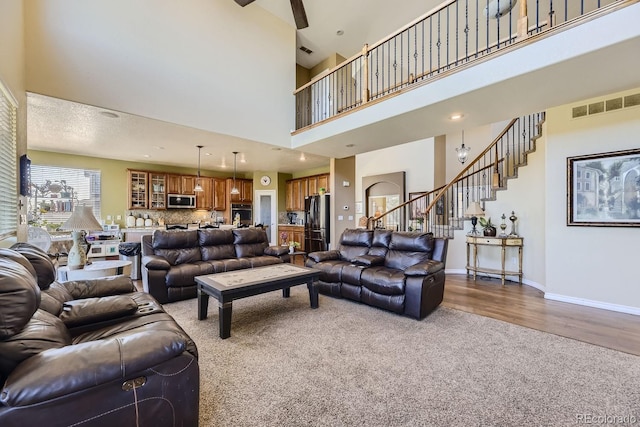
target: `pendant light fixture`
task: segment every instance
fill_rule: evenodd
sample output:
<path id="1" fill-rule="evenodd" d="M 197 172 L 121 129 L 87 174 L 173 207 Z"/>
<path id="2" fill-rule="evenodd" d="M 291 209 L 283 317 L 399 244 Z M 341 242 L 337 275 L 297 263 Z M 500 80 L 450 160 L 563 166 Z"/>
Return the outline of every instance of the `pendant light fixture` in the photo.
<path id="1" fill-rule="evenodd" d="M 233 186 L 230 192 L 230 194 L 235 195 L 241 194 L 240 193 L 236 185 L 236 164 L 237 156 L 238 152 L 233 151 L 234 157 L 234 167 L 233 182 Z"/>
<path id="2" fill-rule="evenodd" d="M 198 151 L 198 168 L 197 175 L 196 184 L 193 191 L 196 192 L 201 192 L 204 190 L 203 189 L 200 182 L 200 156 L 201 148 L 203 148 L 203 146 L 201 145 L 197 145 Z"/>
<path id="3" fill-rule="evenodd" d="M 468 156 L 470 149 L 469 147 L 465 147 L 464 140 L 464 131 L 462 131 L 462 143 L 460 148 L 456 148 L 458 161 L 459 160 L 462 164 L 464 164 Z"/>

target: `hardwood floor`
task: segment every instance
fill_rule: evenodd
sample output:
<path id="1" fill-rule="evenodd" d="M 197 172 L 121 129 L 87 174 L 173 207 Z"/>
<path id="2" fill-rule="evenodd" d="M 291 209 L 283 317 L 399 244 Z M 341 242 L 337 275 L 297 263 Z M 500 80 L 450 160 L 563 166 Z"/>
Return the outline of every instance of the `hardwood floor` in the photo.
<path id="1" fill-rule="evenodd" d="M 522 326 L 605 347 L 640 356 L 640 316 L 620 313 L 611 311 L 544 299 L 543 292 L 531 287 L 511 282 L 502 287 L 499 279 L 479 279 L 474 283 L 473 278 L 468 278 L 464 275 L 447 275 L 443 305 L 452 308 L 497 319 Z"/>

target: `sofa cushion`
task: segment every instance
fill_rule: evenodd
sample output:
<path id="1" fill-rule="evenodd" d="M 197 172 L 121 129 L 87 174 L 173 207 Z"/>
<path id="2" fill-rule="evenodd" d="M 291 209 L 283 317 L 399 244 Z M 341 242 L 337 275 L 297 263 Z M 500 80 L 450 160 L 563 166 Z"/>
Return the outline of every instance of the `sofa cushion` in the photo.
<path id="1" fill-rule="evenodd" d="M 363 266 L 368 267 L 372 266 L 383 265 L 385 260 L 384 256 L 366 255 L 362 255 L 354 258 L 353 260 L 354 264 Z"/>
<path id="2" fill-rule="evenodd" d="M 342 281 L 342 271 L 343 267 L 350 264 L 349 262 L 340 260 L 329 260 L 315 265 L 312 267 L 321 271 L 321 273 L 318 279 L 321 281 L 329 283 L 336 283 Z"/>
<path id="3" fill-rule="evenodd" d="M 21 362 L 29 358 L 46 350 L 54 348 L 60 348 L 71 344 L 71 339 L 67 330 L 62 321 L 55 316 L 42 310 L 37 310 L 21 330 L 17 333 L 5 339 L 0 341 L 0 378 L 6 378 L 15 368 Z"/>
<path id="4" fill-rule="evenodd" d="M 384 295 L 399 295 L 404 293 L 405 287 L 405 276 L 403 271 L 382 266 L 365 268 L 361 276 L 361 285 L 376 293 Z"/>
<path id="5" fill-rule="evenodd" d="M 20 264 L 8 258 L 0 258 L 0 340 L 10 337 L 20 331 L 29 321 L 31 317 L 39 307 L 41 297 L 39 288 L 37 285 L 36 280 L 28 270 Z"/>
<path id="6" fill-rule="evenodd" d="M 232 230 L 208 229 L 198 230 L 198 237 L 202 260 L 206 261 L 223 259 L 236 257 L 234 242 L 235 237 L 232 232 Z"/>
<path id="7" fill-rule="evenodd" d="M 385 266 L 393 269 L 404 270 L 409 267 L 416 264 L 427 261 L 431 258 L 433 249 L 433 236 L 428 233 L 422 233 L 418 234 L 414 233 L 399 232 L 395 232 L 392 236 L 389 250 L 385 258 Z"/>
<path id="8" fill-rule="evenodd" d="M 406 295 L 403 294 L 399 295 L 385 295 L 374 292 L 372 290 L 363 287 L 361 290 L 360 301 L 371 306 L 377 307 L 400 314 L 404 313 L 405 307 Z"/>
<path id="9" fill-rule="evenodd" d="M 258 228 L 247 228 L 243 229 L 236 229 L 232 230 L 234 235 L 235 254 L 238 258 L 260 256 L 264 255 L 265 249 L 269 246 L 268 242 L 268 238 L 264 229 Z"/>
<path id="10" fill-rule="evenodd" d="M 38 286 L 42 289 L 47 289 L 51 283 L 56 280 L 56 273 L 55 266 L 47 253 L 38 247 L 27 243 L 16 243 L 11 246 L 11 249 L 18 252 L 27 258 L 32 265 L 36 272 Z"/>
<path id="11" fill-rule="evenodd" d="M 195 262 L 201 260 L 200 248 L 198 244 L 198 230 L 178 230 L 174 231 L 156 230 L 153 235 L 152 241 L 152 245 L 155 254 L 164 257 L 172 265 L 176 265 Z"/>
<path id="12" fill-rule="evenodd" d="M 194 277 L 202 275 L 211 274 L 215 272 L 212 265 L 209 262 L 203 261 L 177 265 L 171 268 L 166 274 L 165 281 L 167 287 L 173 287 L 194 286 Z"/>

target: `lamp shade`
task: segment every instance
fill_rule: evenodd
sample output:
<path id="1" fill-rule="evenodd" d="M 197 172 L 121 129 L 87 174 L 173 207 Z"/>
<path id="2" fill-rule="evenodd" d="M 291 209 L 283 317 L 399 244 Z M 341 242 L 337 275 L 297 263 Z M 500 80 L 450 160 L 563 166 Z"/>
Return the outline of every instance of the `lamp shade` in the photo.
<path id="1" fill-rule="evenodd" d="M 484 216 L 484 212 L 479 202 L 472 202 L 468 207 L 466 211 L 465 212 L 465 217 L 475 217 Z"/>
<path id="2" fill-rule="evenodd" d="M 80 231 L 100 231 L 103 229 L 101 224 L 97 220 L 93 214 L 92 208 L 88 206 L 77 206 L 71 215 L 60 228 L 61 230 Z"/>

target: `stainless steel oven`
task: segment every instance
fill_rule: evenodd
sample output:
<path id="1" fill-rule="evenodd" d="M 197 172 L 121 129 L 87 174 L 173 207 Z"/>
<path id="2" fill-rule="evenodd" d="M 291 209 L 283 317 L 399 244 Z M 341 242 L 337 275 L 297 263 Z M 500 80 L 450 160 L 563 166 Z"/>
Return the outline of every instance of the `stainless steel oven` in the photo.
<path id="1" fill-rule="evenodd" d="M 252 225 L 252 204 L 237 204 L 233 203 L 231 207 L 231 222 L 233 223 L 238 216 L 241 224 L 247 226 Z"/>

